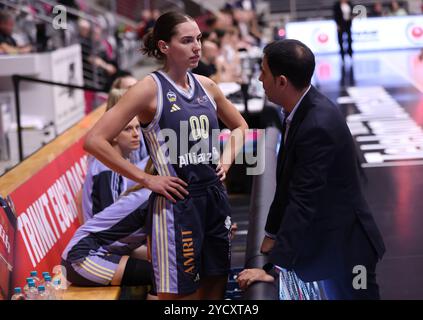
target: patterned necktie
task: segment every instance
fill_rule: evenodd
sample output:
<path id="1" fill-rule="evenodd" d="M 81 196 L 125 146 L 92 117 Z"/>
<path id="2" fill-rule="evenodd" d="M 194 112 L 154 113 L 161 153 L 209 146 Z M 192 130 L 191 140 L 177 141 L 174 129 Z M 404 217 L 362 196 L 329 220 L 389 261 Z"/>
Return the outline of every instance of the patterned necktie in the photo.
<path id="1" fill-rule="evenodd" d="M 282 160 L 283 150 L 285 146 L 286 136 L 285 138 L 286 133 L 287 123 L 287 119 L 289 115 L 289 113 L 285 111 L 283 111 L 284 117 L 282 125 L 282 137 L 279 149 L 278 157 L 277 162 L 277 174 L 279 174 L 282 164 Z"/>

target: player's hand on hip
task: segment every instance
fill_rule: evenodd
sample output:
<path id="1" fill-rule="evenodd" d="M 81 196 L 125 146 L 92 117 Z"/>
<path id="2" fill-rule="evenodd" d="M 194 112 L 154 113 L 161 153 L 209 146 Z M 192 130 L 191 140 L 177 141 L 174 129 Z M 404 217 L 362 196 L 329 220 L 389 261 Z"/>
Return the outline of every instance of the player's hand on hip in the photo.
<path id="1" fill-rule="evenodd" d="M 182 200 L 190 193 L 184 188 L 189 185 L 178 177 L 164 176 L 154 176 L 150 175 L 147 180 L 145 184 L 147 188 L 153 191 L 162 195 L 174 203 L 176 203 L 175 199 L 172 195 L 176 196 Z"/>
<path id="2" fill-rule="evenodd" d="M 265 236 L 262 242 L 261 249 L 261 253 L 268 253 L 272 250 L 273 246 L 274 248 L 275 240 L 269 237 Z"/>
<path id="3" fill-rule="evenodd" d="M 219 163 L 216 168 L 216 172 L 218 176 L 220 179 L 220 181 L 224 181 L 226 178 L 226 174 L 227 170 L 219 161 Z"/>

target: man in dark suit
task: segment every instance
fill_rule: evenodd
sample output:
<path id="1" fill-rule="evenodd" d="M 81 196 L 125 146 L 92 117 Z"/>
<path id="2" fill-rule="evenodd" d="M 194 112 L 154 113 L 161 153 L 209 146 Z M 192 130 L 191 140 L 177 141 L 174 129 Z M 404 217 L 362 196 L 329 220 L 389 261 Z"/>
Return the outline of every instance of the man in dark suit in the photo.
<path id="1" fill-rule="evenodd" d="M 344 47 L 344 34 L 348 35 L 347 36 L 348 46 L 348 53 L 351 58 L 353 53 L 352 46 L 352 36 L 351 31 L 353 15 L 353 7 L 350 1 L 346 0 L 340 0 L 335 3 L 333 9 L 334 17 L 337 27 L 338 41 L 339 43 L 341 56 L 343 61 L 344 61 L 345 52 Z"/>
<path id="2" fill-rule="evenodd" d="M 283 127 L 283 144 L 278 154 L 277 182 L 275 196 L 269 211 L 261 251 L 269 254 L 269 264 L 262 269 L 248 269 L 241 272 L 237 278 L 241 288 L 245 288 L 255 281 L 273 281 L 279 267 L 294 271 L 299 278 L 305 282 L 320 281 L 328 299 L 379 299 L 379 293 L 375 272 L 377 261 L 383 257 L 385 249 L 382 238 L 362 193 L 354 143 L 346 122 L 336 105 L 310 85 L 315 66 L 314 55 L 308 47 L 296 40 L 278 40 L 265 47 L 260 78 L 269 100 L 282 106 L 286 115 Z M 360 275 L 366 284 L 362 286 L 353 283 Z"/>

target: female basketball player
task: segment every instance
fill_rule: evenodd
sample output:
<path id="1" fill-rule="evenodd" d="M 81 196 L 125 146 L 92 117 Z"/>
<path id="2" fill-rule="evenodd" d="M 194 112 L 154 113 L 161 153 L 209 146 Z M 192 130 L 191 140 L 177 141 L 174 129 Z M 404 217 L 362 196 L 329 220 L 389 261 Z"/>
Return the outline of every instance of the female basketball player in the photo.
<path id="1" fill-rule="evenodd" d="M 128 188 L 134 185 L 134 182 L 127 179 L 111 169 L 94 157 L 89 157 L 87 173 L 82 190 L 82 209 L 84 222 L 116 201 L 121 194 Z M 140 160 L 134 161 L 132 155 L 134 154 L 139 155 L 141 150 L 146 150 L 143 139 L 141 139 L 140 126 L 137 117 L 134 117 L 112 141 L 113 148 L 124 158 L 130 160 L 143 170 L 149 158 L 146 156 Z M 112 89 L 109 94 L 107 104 L 106 111 L 110 110 L 125 93 L 127 89 Z"/>
<path id="2" fill-rule="evenodd" d="M 189 70 L 197 66 L 201 55 L 201 33 L 193 18 L 180 13 L 168 12 L 159 17 L 154 28 L 144 41 L 144 53 L 155 57 L 164 62 L 163 68 L 147 76 L 131 88 L 112 110 L 106 113 L 89 133 L 85 142 L 85 148 L 112 169 L 139 183 L 154 192 L 149 201 L 151 224 L 151 253 L 157 291 L 160 299 L 223 299 L 230 262 L 230 210 L 227 195 L 222 183 L 238 151 L 242 148 L 244 133 L 248 126 L 236 108 L 228 101 L 215 83 L 207 78 L 191 74 Z M 111 146 L 112 140 L 122 129 L 126 123 L 137 114 L 153 161 L 159 175 L 151 176 L 123 159 Z M 219 130 L 218 117 L 232 132 L 229 142 L 220 156 L 218 142 L 212 130 Z"/>
<path id="3" fill-rule="evenodd" d="M 98 213 L 78 228 L 62 255 L 62 264 L 66 269 L 67 280 L 77 286 L 96 286 L 119 285 L 135 286 L 140 285 L 151 285 L 153 280 L 152 267 L 149 261 L 130 257 L 133 250 L 141 246 L 146 241 L 146 235 L 144 227 L 147 211 L 148 197 L 152 194 L 150 190 L 143 188 L 122 197 L 114 203 Z"/>

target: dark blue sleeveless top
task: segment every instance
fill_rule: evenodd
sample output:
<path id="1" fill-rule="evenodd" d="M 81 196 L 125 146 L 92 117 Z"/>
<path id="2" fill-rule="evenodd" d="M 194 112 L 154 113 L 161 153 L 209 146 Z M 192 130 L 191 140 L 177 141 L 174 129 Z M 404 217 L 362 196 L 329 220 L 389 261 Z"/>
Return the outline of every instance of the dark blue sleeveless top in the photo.
<path id="1" fill-rule="evenodd" d="M 216 179 L 216 166 L 220 157 L 219 144 L 219 127 L 215 102 L 192 73 L 188 71 L 188 77 L 190 88 L 189 93 L 178 86 L 163 71 L 157 71 L 151 74 L 158 86 L 157 109 L 154 118 L 148 126 L 142 128 L 150 153 L 151 158 L 159 174 L 163 176 L 176 176 L 189 183 L 199 183 Z"/>

